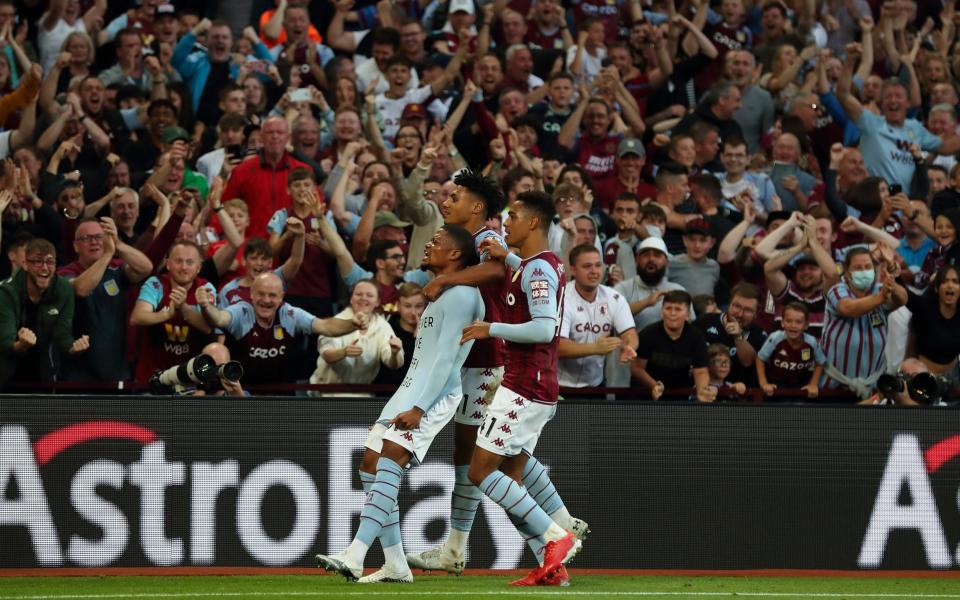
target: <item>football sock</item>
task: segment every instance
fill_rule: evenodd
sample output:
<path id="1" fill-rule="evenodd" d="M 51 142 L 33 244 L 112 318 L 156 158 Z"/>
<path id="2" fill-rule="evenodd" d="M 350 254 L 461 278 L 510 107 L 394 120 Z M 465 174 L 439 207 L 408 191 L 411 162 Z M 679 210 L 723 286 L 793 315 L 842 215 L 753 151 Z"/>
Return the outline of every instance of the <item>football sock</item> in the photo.
<path id="1" fill-rule="evenodd" d="M 386 531 L 391 528 L 383 528 L 379 537 L 385 558 L 386 565 L 399 572 L 406 572 L 409 568 L 403 550 L 402 543 L 396 543 L 388 546 L 384 540 L 396 539 L 393 536 L 399 537 L 399 517 L 398 506 L 396 506 L 394 512 L 391 516 L 391 521 L 397 521 L 396 527 L 397 531 L 396 533 Z M 365 492 L 369 492 L 376 479 L 376 476 L 361 470 L 359 473 L 361 483 Z"/>
<path id="2" fill-rule="evenodd" d="M 451 530 L 446 544 L 455 554 L 462 555 L 466 549 L 468 537 L 474 521 L 475 516 L 482 498 L 482 493 L 468 478 L 469 465 L 457 465 L 455 469 L 455 484 L 451 504 Z"/>
<path id="3" fill-rule="evenodd" d="M 566 529 L 570 517 L 560 496 L 550 478 L 544 465 L 533 456 L 529 456 L 522 477 L 523 484 L 536 502 L 546 513 L 552 516 L 554 521 Z M 560 511 L 560 519 L 553 515 Z"/>
<path id="4" fill-rule="evenodd" d="M 377 474 L 361 513 L 361 522 L 356 537 L 348 549 L 348 554 L 355 555 L 362 549 L 361 563 L 366 551 L 377 537 L 381 536 L 381 545 L 385 548 L 394 546 L 400 543 L 399 521 L 397 507 L 397 501 L 402 473 L 402 468 L 392 460 L 381 456 L 377 464 Z"/>
<path id="5" fill-rule="evenodd" d="M 520 521 L 525 521 L 528 527 L 528 535 L 534 535 L 543 536 L 547 542 L 561 539 L 566 536 L 566 532 L 551 519 L 543 509 L 539 507 L 523 486 L 500 471 L 493 471 L 481 483 L 480 489 L 509 514 L 515 517 Z"/>
<path id="6" fill-rule="evenodd" d="M 509 518 L 530 548 L 538 562 L 542 566 L 544 558 L 544 548 L 546 543 L 541 536 L 531 532 L 529 527 L 526 521 L 521 520 L 511 514 Z"/>

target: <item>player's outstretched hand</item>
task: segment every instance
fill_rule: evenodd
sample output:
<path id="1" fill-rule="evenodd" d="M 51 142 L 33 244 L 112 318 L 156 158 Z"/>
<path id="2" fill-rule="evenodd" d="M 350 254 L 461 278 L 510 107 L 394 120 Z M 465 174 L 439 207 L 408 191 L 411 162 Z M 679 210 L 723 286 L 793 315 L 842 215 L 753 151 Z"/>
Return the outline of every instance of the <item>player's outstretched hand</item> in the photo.
<path id="1" fill-rule="evenodd" d="M 400 413 L 389 422 L 398 430 L 406 431 L 407 430 L 413 430 L 419 428 L 421 418 L 424 413 L 419 407 L 414 407 L 406 411 Z"/>
<path id="2" fill-rule="evenodd" d="M 464 328 L 460 344 L 463 344 L 471 340 L 489 339 L 490 335 L 489 331 L 490 327 L 490 323 L 479 321 L 475 321 L 474 323 Z"/>

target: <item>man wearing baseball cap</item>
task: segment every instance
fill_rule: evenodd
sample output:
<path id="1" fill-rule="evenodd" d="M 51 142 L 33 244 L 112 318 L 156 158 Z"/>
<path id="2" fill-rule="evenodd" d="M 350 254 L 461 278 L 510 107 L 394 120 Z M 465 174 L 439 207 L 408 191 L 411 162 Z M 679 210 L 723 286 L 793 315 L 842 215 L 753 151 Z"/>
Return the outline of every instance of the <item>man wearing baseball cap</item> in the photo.
<path id="1" fill-rule="evenodd" d="M 642 141 L 636 138 L 625 138 L 618 144 L 614 176 L 596 181 L 595 186 L 597 199 L 600 207 L 611 212 L 615 200 L 619 195 L 627 192 L 635 194 L 642 200 L 656 196 L 656 187 L 644 181 L 641 174 L 645 165 L 646 154 Z"/>
<path id="2" fill-rule="evenodd" d="M 629 304 L 638 331 L 661 319 L 661 307 L 663 295 L 672 290 L 684 290 L 682 286 L 667 279 L 666 273 L 669 262 L 669 254 L 662 238 L 650 236 L 641 242 L 636 250 L 637 276 L 625 280 L 614 286 L 615 290 L 623 295 Z M 630 383 L 630 368 L 619 364 L 617 352 L 613 352 L 608 359 L 605 370 L 606 384 L 611 387 L 628 387 Z M 691 319 L 696 318 L 691 307 Z"/>
<path id="3" fill-rule="evenodd" d="M 670 272 L 673 280 L 683 286 L 685 290 L 693 296 L 704 294 L 713 296 L 715 287 L 719 280 L 720 275 L 718 262 L 707 257 L 716 240 L 709 224 L 704 218 L 697 218 L 688 222 L 683 235 L 683 243 L 686 250 L 684 254 L 673 256 L 670 260 Z"/>

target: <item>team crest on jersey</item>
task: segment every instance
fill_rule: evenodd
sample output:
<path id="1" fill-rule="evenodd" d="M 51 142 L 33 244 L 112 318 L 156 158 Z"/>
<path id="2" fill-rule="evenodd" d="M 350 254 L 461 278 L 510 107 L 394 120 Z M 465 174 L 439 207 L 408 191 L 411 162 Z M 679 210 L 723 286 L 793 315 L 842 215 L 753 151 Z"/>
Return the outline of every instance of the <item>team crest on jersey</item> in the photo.
<path id="1" fill-rule="evenodd" d="M 274 327 L 273 332 L 274 338 L 279 341 L 279 340 L 283 340 L 284 336 L 284 334 L 283 330 L 281 326 L 278 325 Z"/>
<path id="2" fill-rule="evenodd" d="M 806 361 L 810 360 L 811 356 L 811 352 L 810 349 L 806 348 L 802 350 L 801 351 L 801 359 L 802 361 Z"/>
<path id="3" fill-rule="evenodd" d="M 104 283 L 104 289 L 108 295 L 112 297 L 116 296 L 120 291 L 119 287 L 116 281 L 112 279 Z"/>
<path id="4" fill-rule="evenodd" d="M 736 36 L 737 41 L 742 43 L 746 40 L 745 34 L 741 31 L 737 31 Z"/>

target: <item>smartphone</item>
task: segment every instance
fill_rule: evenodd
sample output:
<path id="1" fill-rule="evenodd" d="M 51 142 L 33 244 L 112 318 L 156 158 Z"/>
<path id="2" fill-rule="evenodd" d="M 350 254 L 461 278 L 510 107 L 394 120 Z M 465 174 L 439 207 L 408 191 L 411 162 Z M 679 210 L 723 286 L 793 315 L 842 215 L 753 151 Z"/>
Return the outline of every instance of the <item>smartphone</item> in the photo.
<path id="1" fill-rule="evenodd" d="M 262 60 L 249 61 L 248 65 L 250 70 L 250 71 L 258 73 L 266 73 L 268 68 L 266 61 Z"/>
<path id="2" fill-rule="evenodd" d="M 290 97 L 291 102 L 309 102 L 312 98 L 310 90 L 306 88 L 298 88 L 291 92 Z"/>
<path id="3" fill-rule="evenodd" d="M 235 159 L 240 159 L 243 155 L 243 146 L 240 144 L 231 144 L 226 147 L 225 150 L 226 155 L 233 157 Z"/>
<path id="4" fill-rule="evenodd" d="M 898 183 L 894 183 L 889 185 L 889 195 L 892 196 L 902 193 L 902 185 Z"/>

